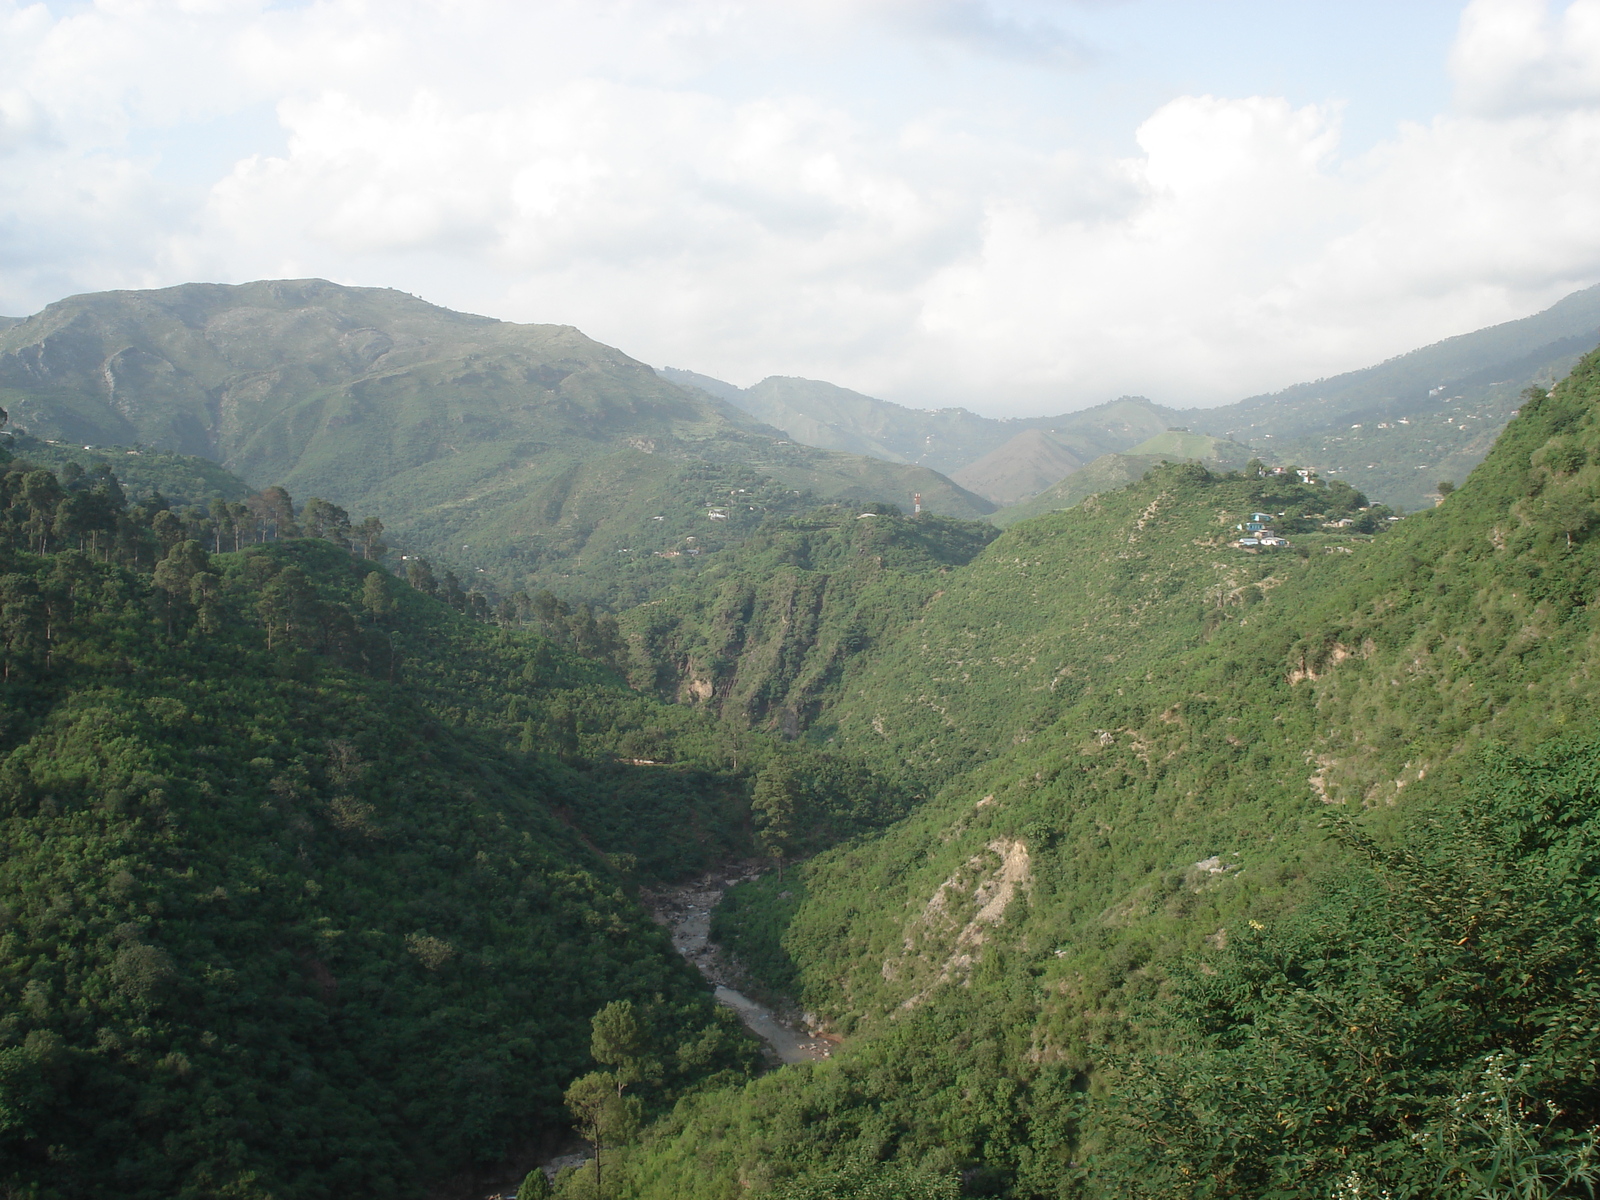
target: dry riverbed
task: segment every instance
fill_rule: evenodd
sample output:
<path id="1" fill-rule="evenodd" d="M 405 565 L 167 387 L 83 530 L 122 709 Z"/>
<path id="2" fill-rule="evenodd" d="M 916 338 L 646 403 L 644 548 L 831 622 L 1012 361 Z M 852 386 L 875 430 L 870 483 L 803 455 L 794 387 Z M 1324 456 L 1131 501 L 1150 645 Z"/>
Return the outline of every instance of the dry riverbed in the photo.
<path id="1" fill-rule="evenodd" d="M 792 1064 L 828 1059 L 838 1039 L 820 1032 L 802 1014 L 780 1013 L 740 992 L 736 985 L 748 986 L 739 967 L 709 939 L 711 914 L 729 885 L 759 877 L 763 864 L 758 861 L 728 864 L 681 885 L 641 892 L 641 899 L 656 921 L 670 929 L 674 947 L 690 961 L 714 988 L 714 1000 L 732 1009 L 779 1063 Z M 592 1157 L 583 1149 L 546 1161 L 541 1167 L 551 1179 L 564 1167 L 583 1167 Z M 509 1193 L 495 1192 L 487 1200 L 501 1200 Z"/>
<path id="2" fill-rule="evenodd" d="M 787 1064 L 817 1061 L 829 1057 L 834 1043 L 802 1017 L 779 1013 L 737 990 L 743 982 L 738 965 L 727 958 L 709 937 L 711 913 L 729 885 L 759 877 L 758 864 L 734 863 L 711 871 L 695 880 L 668 888 L 643 892 L 641 897 L 654 919 L 671 930 L 673 944 L 714 987 L 714 999 L 732 1009 L 746 1026 L 761 1039 L 780 1061 Z"/>

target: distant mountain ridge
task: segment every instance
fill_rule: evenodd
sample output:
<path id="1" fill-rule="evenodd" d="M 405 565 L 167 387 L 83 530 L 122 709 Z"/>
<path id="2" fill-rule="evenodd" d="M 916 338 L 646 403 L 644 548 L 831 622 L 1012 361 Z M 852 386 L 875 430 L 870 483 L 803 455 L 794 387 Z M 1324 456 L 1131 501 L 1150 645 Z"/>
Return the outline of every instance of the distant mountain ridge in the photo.
<path id="1" fill-rule="evenodd" d="M 1173 409 L 1131 396 L 1078 412 L 1037 418 L 990 419 L 963 409 L 915 410 L 819 381 L 773 377 L 745 390 L 694 372 L 663 368 L 663 376 L 703 390 L 806 443 L 931 466 L 999 504 L 1016 504 L 1041 494 L 1104 454 L 1139 454 L 1132 447 L 1176 424 L 1249 446 L 1276 463 L 1295 462 L 1347 480 L 1376 499 L 1414 509 L 1432 504 L 1436 480 L 1465 478 L 1509 420 L 1525 387 L 1561 379 L 1600 339 L 1599 285 L 1571 294 L 1541 313 L 1443 340 L 1371 367 L 1206 409 Z M 1065 448 L 1079 465 L 1054 455 L 1036 432 Z"/>
<path id="2" fill-rule="evenodd" d="M 695 372 L 666 367 L 657 371 L 664 379 L 705 392 L 806 444 L 904 463 L 916 462 L 939 469 L 964 457 L 961 447 L 973 438 L 993 439 L 992 421 L 959 408 L 920 411 L 868 396 L 822 381 L 773 375 L 747 389 Z"/>
<path id="3" fill-rule="evenodd" d="M 695 537 L 710 546 L 778 506 L 807 507 L 820 499 L 893 503 L 909 510 L 917 493 L 934 510 L 971 519 L 994 507 L 927 468 L 804 446 L 705 391 L 679 387 L 624 353 L 561 325 L 523 325 L 444 309 L 396 290 L 345 287 L 320 280 L 279 280 L 237 285 L 191 284 L 154 291 L 108 292 L 68 298 L 0 332 L 0 401 L 17 427 L 38 438 L 80 445 L 145 445 L 218 461 L 256 487 L 279 483 L 299 497 L 315 495 L 388 521 L 397 545 L 487 570 L 502 586 L 582 586 L 573 579 L 589 574 L 637 576 L 632 595 L 670 565 L 655 557 Z"/>
<path id="4" fill-rule="evenodd" d="M 1314 433 L 1331 422 L 1379 418 L 1392 412 L 1396 403 L 1412 412 L 1450 390 L 1485 386 L 1516 373 L 1530 377 L 1548 362 L 1579 358 L 1600 343 L 1600 289 L 1600 284 L 1574 293 L 1537 314 L 1446 339 L 1362 369 L 1252 397 L 1224 407 L 1196 410 L 1191 415 L 1226 436 L 1243 437 L 1265 433 L 1280 437 Z"/>
<path id="5" fill-rule="evenodd" d="M 807 443 L 926 466 L 946 474 L 963 468 L 1029 430 L 1042 430 L 1082 461 L 1135 444 L 1167 427 L 1177 414 L 1140 397 L 1128 396 L 1073 413 L 1050 417 L 1001 419 L 985 417 L 963 408 L 915 409 L 867 396 L 823 381 L 773 375 L 746 389 L 696 372 L 667 367 L 657 369 L 665 379 L 704 391 Z"/>
<path id="6" fill-rule="evenodd" d="M 1184 424 L 1260 447 L 1276 460 L 1314 466 L 1323 474 L 1343 478 L 1380 501 L 1412 509 L 1430 506 L 1437 499 L 1436 480 L 1462 481 L 1483 458 L 1519 407 L 1523 391 L 1532 384 L 1548 387 L 1565 376 L 1585 353 L 1600 345 L 1600 285 L 1575 292 L 1538 314 L 1453 337 L 1364 369 L 1185 415 Z"/>
<path id="7" fill-rule="evenodd" d="M 1018 434 L 1000 447 L 953 473 L 952 478 L 959 476 L 963 486 L 1001 505 L 1014 504 L 1044 490 L 1083 467 L 1084 461 L 1050 434 L 1040 429 L 1030 429 Z"/>

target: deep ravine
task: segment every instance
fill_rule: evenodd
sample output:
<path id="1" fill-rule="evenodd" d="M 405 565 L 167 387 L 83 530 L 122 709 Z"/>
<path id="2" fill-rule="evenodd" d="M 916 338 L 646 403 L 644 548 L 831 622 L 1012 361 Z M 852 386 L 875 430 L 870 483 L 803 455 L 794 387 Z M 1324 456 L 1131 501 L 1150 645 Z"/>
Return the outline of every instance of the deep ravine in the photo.
<path id="1" fill-rule="evenodd" d="M 745 996 L 732 985 L 739 982 L 737 967 L 728 961 L 709 937 L 710 914 L 729 885 L 759 877 L 759 863 L 733 862 L 679 885 L 643 893 L 642 899 L 656 921 L 670 928 L 674 945 L 714 987 L 714 999 L 735 1011 L 743 1023 L 765 1043 L 783 1064 L 817 1061 L 829 1057 L 835 1042 L 819 1032 L 808 1030 L 780 1017 L 770 1008 Z"/>
<path id="2" fill-rule="evenodd" d="M 819 1032 L 809 1032 L 778 1016 L 772 1009 L 747 997 L 730 985 L 739 981 L 739 971 L 709 939 L 710 914 L 730 884 L 760 877 L 761 862 L 729 862 L 685 883 L 655 890 L 641 889 L 641 900 L 654 919 L 670 929 L 674 946 L 712 984 L 716 1001 L 732 1009 L 781 1064 L 813 1062 L 828 1058 L 839 1040 Z M 592 1159 L 587 1147 L 548 1160 L 540 1165 L 551 1180 L 563 1167 L 581 1168 Z M 486 1200 L 509 1200 L 511 1194 L 495 1191 Z"/>

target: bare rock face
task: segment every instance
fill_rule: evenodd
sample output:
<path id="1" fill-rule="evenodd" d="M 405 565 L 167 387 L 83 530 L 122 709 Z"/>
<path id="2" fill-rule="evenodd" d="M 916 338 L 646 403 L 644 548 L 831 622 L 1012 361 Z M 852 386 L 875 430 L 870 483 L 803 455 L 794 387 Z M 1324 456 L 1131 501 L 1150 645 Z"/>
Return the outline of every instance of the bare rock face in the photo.
<path id="1" fill-rule="evenodd" d="M 1032 863 L 1024 840 L 1004 837 L 990 842 L 984 852 L 973 856 L 934 890 L 920 912 L 907 923 L 901 948 L 884 961 L 880 974 L 889 983 L 903 982 L 920 986 L 899 1005 L 905 1011 L 916 1007 L 941 985 L 966 978 L 977 961 L 989 932 L 1002 921 L 1016 894 L 1032 884 Z"/>

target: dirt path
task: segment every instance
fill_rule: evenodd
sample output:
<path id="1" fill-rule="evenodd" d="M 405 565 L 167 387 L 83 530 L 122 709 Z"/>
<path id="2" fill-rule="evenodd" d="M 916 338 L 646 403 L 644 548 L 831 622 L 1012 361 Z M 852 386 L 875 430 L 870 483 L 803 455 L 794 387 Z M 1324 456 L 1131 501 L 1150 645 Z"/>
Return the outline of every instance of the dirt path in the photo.
<path id="1" fill-rule="evenodd" d="M 784 1020 L 771 1009 L 737 991 L 734 985 L 742 982 L 737 964 L 730 962 L 709 938 L 710 914 L 730 884 L 758 878 L 760 870 L 757 864 L 734 863 L 715 870 L 687 883 L 646 893 L 642 897 L 655 920 L 671 930 L 673 944 L 715 988 L 714 998 L 737 1013 L 743 1023 L 769 1046 L 781 1062 L 788 1064 L 816 1061 L 830 1057 L 833 1043 L 818 1033 L 806 1030 L 797 1023 Z"/>

